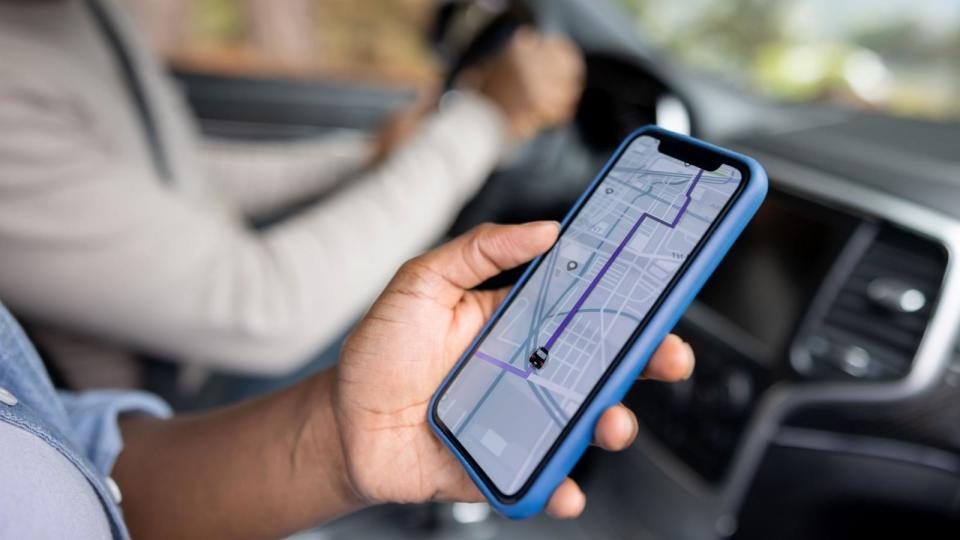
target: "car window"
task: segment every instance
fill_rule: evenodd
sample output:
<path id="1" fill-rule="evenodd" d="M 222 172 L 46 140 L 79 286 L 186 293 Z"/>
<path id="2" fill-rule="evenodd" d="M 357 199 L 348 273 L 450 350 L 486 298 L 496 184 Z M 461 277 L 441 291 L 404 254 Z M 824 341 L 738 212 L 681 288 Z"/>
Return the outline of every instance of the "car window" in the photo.
<path id="1" fill-rule="evenodd" d="M 960 26 L 960 2 L 951 0 L 740 0 L 618 0 L 632 18 L 641 37 L 691 67 L 707 71 L 767 96 L 796 102 L 825 101 L 899 115 L 938 120 L 960 120 Z"/>
<path id="2" fill-rule="evenodd" d="M 432 0 L 287 0 L 126 0 L 134 16 L 153 43 L 174 67 L 191 72 L 275 78 L 304 78 L 359 81 L 406 86 L 425 84 L 435 78 L 437 69 L 425 39 L 434 9 Z"/>

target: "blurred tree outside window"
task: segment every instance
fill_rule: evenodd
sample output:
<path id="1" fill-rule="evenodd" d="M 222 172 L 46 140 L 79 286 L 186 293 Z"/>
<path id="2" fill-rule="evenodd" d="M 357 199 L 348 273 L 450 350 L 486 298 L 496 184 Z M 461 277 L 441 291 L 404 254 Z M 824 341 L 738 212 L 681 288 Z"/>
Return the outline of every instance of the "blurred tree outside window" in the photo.
<path id="1" fill-rule="evenodd" d="M 437 80 L 437 66 L 426 40 L 434 8 L 433 0 L 124 0 L 151 42 L 173 66 L 189 71 L 267 78 L 317 78 L 348 81 L 360 81 L 399 86 L 419 86 Z"/>
<path id="2" fill-rule="evenodd" d="M 643 39 L 694 69 L 706 70 L 739 86 L 746 86 L 766 96 L 794 102 L 825 101 L 912 117 L 957 121 L 960 114 L 960 1 L 950 0 L 618 0 L 633 19 L 638 32 Z"/>

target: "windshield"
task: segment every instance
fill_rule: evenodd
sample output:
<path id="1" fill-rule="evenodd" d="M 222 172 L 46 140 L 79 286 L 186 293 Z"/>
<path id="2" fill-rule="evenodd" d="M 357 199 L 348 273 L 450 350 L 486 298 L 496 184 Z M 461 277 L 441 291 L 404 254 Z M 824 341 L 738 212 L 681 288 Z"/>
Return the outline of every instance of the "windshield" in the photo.
<path id="1" fill-rule="evenodd" d="M 763 95 L 793 102 L 825 101 L 897 115 L 936 120 L 960 120 L 960 3 L 953 0 L 802 0 L 618 0 L 631 15 L 642 38 L 695 69 L 706 70 L 741 87 L 746 86 Z"/>

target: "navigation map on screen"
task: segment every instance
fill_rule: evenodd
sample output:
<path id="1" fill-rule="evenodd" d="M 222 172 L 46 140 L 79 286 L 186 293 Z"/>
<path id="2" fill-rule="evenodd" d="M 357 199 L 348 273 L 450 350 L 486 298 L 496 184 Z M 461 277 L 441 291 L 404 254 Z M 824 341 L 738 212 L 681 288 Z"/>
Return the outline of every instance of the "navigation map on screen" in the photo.
<path id="1" fill-rule="evenodd" d="M 715 171 L 705 171 L 658 152 L 659 140 L 643 135 L 633 141 L 568 226 L 561 237 L 476 348 L 438 402 L 438 415 L 444 424 L 503 494 L 514 495 L 525 483 L 670 282 L 738 188 L 742 176 L 737 169 L 724 164 Z"/>

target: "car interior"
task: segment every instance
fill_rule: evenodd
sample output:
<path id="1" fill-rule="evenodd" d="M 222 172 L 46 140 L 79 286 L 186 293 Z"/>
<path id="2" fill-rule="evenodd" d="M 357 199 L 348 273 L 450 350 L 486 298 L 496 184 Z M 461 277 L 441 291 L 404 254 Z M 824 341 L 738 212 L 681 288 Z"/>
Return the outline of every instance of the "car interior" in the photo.
<path id="1" fill-rule="evenodd" d="M 960 123 L 894 115 L 875 107 L 857 107 L 827 99 L 785 101 L 764 96 L 676 60 L 638 28 L 621 3 L 578 0 L 439 2 L 427 40 L 444 65 L 446 80 L 498 50 L 515 29 L 525 24 L 570 35 L 584 51 L 587 73 L 585 89 L 573 124 L 544 134 L 515 153 L 457 218 L 450 236 L 486 221 L 511 222 L 562 217 L 622 138 L 637 127 L 651 123 L 692 134 L 758 159 L 772 181 L 768 200 L 675 328 L 698 352 L 694 377 L 680 384 L 636 383 L 626 401 L 641 419 L 641 435 L 631 449 L 615 455 L 591 449 L 574 472 L 590 497 L 585 516 L 569 524 L 542 518 L 510 523 L 481 505 L 388 506 L 367 510 L 302 535 L 306 538 L 838 538 L 901 534 L 925 537 L 955 537 L 960 521 L 960 271 L 955 259 L 960 250 Z M 284 141 L 342 130 L 369 132 L 414 97 L 410 89 L 363 81 L 251 77 L 173 67 L 206 134 L 218 137 Z M 497 277 L 489 287 L 506 285 L 518 278 L 520 269 Z"/>

